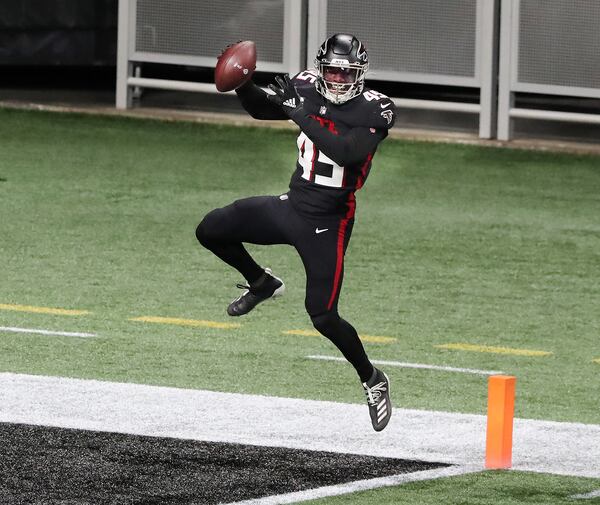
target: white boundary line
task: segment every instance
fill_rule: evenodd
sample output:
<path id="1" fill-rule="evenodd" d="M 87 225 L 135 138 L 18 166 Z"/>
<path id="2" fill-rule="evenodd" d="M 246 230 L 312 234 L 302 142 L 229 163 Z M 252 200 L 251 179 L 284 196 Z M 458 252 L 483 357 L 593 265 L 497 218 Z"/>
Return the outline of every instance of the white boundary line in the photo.
<path id="1" fill-rule="evenodd" d="M 453 372 L 476 374 L 479 375 L 494 375 L 501 374 L 504 372 L 489 370 L 483 370 L 442 366 L 413 363 L 409 363 L 393 361 L 377 360 L 371 360 L 371 364 L 407 368 L 426 369 Z M 330 361 L 346 362 L 346 359 L 341 357 L 318 355 L 308 355 L 307 359 Z"/>
<path id="2" fill-rule="evenodd" d="M 0 332 L 9 332 L 20 333 L 37 334 L 55 336 L 77 337 L 82 338 L 92 338 L 97 336 L 96 334 L 90 333 L 69 332 L 53 331 L 41 329 L 35 329 L 12 327 L 0 327 Z"/>
<path id="3" fill-rule="evenodd" d="M 224 505 L 275 505 L 296 503 L 321 498 L 335 496 L 384 487 L 395 486 L 411 482 L 421 481 L 461 475 L 482 471 L 483 469 L 466 466 L 450 466 L 452 467 L 401 474 L 378 478 L 355 481 L 342 484 L 310 489 L 302 491 L 287 493 L 279 495 L 274 495 L 262 498 L 233 502 Z"/>
<path id="4" fill-rule="evenodd" d="M 579 494 L 573 495 L 568 498 L 573 499 L 575 499 L 579 500 L 584 499 L 591 499 L 595 498 L 600 497 L 600 489 L 598 489 L 591 492 L 583 494 Z"/>
<path id="5" fill-rule="evenodd" d="M 17 374 L 0 372 L 0 422 L 16 423 L 173 438 L 355 454 L 446 463 L 458 466 L 483 467 L 485 449 L 486 417 L 482 415 L 404 409 L 398 404 L 385 431 L 376 433 L 372 429 L 366 405 L 195 390 L 135 384 Z M 513 443 L 513 469 L 562 475 L 600 478 L 600 468 L 589 461 L 600 461 L 600 425 L 546 421 L 516 418 L 514 422 Z"/>

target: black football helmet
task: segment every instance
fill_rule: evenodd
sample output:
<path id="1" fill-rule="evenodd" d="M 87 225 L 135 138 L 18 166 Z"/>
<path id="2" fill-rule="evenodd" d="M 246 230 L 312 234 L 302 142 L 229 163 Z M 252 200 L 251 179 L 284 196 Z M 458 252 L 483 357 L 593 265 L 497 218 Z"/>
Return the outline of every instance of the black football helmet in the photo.
<path id="1" fill-rule="evenodd" d="M 365 46 L 354 36 L 350 34 L 335 34 L 329 38 L 320 46 L 315 59 L 315 65 L 318 75 L 315 89 L 329 101 L 335 104 L 342 104 L 363 92 L 365 76 L 368 69 L 368 56 Z"/>

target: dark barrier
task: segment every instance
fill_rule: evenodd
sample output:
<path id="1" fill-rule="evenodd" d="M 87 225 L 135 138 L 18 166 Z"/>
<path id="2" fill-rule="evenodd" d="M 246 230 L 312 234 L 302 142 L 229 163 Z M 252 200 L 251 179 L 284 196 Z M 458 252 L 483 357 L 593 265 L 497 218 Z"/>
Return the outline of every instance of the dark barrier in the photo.
<path id="1" fill-rule="evenodd" d="M 0 3 L 0 65 L 106 65 L 115 66 L 116 60 L 118 0 L 21 0 L 16 2 L 6 1 Z"/>

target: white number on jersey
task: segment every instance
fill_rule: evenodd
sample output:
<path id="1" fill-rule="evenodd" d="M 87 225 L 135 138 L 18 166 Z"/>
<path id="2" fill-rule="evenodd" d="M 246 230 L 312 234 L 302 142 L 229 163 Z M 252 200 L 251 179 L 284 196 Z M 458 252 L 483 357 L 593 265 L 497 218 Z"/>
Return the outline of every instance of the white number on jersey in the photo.
<path id="1" fill-rule="evenodd" d="M 305 70 L 296 76 L 297 79 L 308 81 L 311 83 L 313 83 L 317 80 L 317 76 L 315 71 L 313 70 Z"/>
<path id="2" fill-rule="evenodd" d="M 314 175 L 314 182 L 320 185 L 339 188 L 342 187 L 344 176 L 344 168 L 340 166 L 316 148 L 311 140 L 306 136 L 304 132 L 301 132 L 297 140 L 297 144 L 299 152 L 299 156 L 298 161 L 303 169 L 302 177 L 307 180 L 311 181 L 311 175 Z M 321 175 L 314 173 L 316 163 L 324 165 L 331 169 L 331 176 Z"/>
<path id="3" fill-rule="evenodd" d="M 363 97 L 368 101 L 378 100 L 383 99 L 389 98 L 385 95 L 376 91 L 372 90 L 368 90 L 363 93 Z"/>

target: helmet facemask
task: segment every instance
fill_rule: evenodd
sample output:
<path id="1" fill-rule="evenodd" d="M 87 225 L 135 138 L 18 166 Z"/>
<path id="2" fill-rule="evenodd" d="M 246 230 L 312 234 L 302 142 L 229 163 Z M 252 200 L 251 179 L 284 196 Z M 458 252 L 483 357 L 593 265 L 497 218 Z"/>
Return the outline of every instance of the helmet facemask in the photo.
<path id="1" fill-rule="evenodd" d="M 365 75 L 368 68 L 368 63 L 351 63 L 347 60 L 339 59 L 334 59 L 330 61 L 318 57 L 315 61 L 315 65 L 318 75 L 316 85 L 317 91 L 323 95 L 330 102 L 336 104 L 342 104 L 362 93 L 364 86 Z"/>

